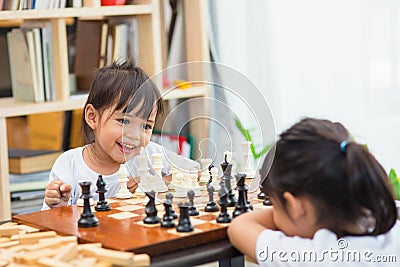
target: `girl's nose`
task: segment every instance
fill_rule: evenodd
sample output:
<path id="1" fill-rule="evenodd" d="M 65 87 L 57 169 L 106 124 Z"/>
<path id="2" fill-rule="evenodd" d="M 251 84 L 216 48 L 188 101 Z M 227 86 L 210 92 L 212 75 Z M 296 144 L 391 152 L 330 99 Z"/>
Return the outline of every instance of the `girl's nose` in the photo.
<path id="1" fill-rule="evenodd" d="M 140 129 L 142 128 L 135 126 L 130 126 L 132 125 L 124 127 L 123 131 L 123 135 L 128 138 L 132 140 L 140 140 L 143 134 L 143 129 Z"/>

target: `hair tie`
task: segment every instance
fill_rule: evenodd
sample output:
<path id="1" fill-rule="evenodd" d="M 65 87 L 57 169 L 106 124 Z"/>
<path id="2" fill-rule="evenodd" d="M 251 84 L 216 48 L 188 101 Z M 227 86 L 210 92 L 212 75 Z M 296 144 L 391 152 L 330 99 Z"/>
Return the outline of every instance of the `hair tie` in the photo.
<path id="1" fill-rule="evenodd" d="M 348 141 L 342 141 L 340 144 L 340 152 L 344 154 L 346 153 L 346 148 L 348 144 Z"/>

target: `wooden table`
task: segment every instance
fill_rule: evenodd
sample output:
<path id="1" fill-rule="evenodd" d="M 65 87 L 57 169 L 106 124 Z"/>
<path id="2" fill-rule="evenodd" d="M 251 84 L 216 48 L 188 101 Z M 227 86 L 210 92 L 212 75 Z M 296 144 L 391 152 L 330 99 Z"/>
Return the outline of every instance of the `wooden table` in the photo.
<path id="1" fill-rule="evenodd" d="M 152 260 L 152 266 L 185 266 L 196 265 L 219 260 L 221 266 L 244 266 L 244 259 L 242 254 L 232 247 L 227 238 L 227 225 L 212 223 L 215 219 L 217 215 L 213 214 L 209 214 L 196 217 L 206 222 L 195 226 L 195 231 L 189 234 L 178 235 L 158 226 L 152 227 L 144 226 L 140 224 L 145 215 L 143 211 L 137 211 L 137 216 L 129 219 L 119 220 L 107 216 L 121 211 L 114 209 L 128 204 L 117 202 L 110 204 L 113 208 L 111 211 L 103 212 L 96 212 L 95 215 L 99 220 L 99 224 L 97 227 L 85 228 L 78 228 L 77 222 L 81 215 L 82 208 L 75 205 L 66 207 L 54 208 L 49 210 L 13 216 L 13 221 L 20 223 L 29 225 L 44 230 L 52 230 L 63 235 L 72 235 L 77 236 L 80 243 L 94 242 L 98 242 L 102 243 L 103 247 L 123 251 L 129 251 L 137 253 L 146 253 L 150 255 Z M 160 217 L 163 212 L 159 212 Z"/>

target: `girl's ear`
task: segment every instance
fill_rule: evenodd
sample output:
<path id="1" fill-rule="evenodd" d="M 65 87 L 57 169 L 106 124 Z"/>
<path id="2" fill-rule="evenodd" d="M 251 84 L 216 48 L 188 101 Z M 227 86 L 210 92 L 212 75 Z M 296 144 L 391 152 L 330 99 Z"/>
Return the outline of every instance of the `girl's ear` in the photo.
<path id="1" fill-rule="evenodd" d="M 86 122 L 92 130 L 95 130 L 99 119 L 99 115 L 97 111 L 92 104 L 88 104 L 85 108 L 84 113 L 85 111 L 85 120 Z"/>
<path id="2" fill-rule="evenodd" d="M 282 197 L 286 200 L 286 204 L 287 210 L 292 220 L 296 221 L 306 215 L 306 208 L 303 202 L 303 199 L 295 196 L 292 193 L 288 192 L 284 192 Z"/>

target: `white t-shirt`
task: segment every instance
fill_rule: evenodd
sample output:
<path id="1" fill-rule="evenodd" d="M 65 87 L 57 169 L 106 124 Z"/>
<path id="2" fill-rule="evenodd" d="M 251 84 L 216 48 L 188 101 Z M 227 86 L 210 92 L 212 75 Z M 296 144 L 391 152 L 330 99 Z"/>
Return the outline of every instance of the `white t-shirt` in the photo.
<path id="1" fill-rule="evenodd" d="M 387 233 L 377 236 L 349 236 L 338 239 L 336 234 L 326 229 L 321 229 L 316 232 L 313 239 L 301 238 L 297 236 L 293 237 L 288 237 L 282 231 L 265 230 L 260 234 L 257 240 L 256 249 L 257 260 L 260 266 L 266 266 L 270 267 L 277 266 L 359 266 L 399 266 L 400 262 L 400 223 L 397 221 L 394 227 Z"/>
<path id="2" fill-rule="evenodd" d="M 65 183 L 71 185 L 71 196 L 68 203 L 69 205 L 76 204 L 80 194 L 80 187 L 78 183 L 81 179 L 92 182 L 91 189 L 91 194 L 94 200 L 98 200 L 98 195 L 96 192 L 96 184 L 99 174 L 90 169 L 88 165 L 84 161 L 82 153 L 84 147 L 79 147 L 77 148 L 71 149 L 61 154 L 54 163 L 49 176 L 49 181 L 56 180 L 61 180 Z M 148 162 L 149 172 L 154 175 L 155 171 L 152 165 L 151 155 L 155 153 L 163 153 L 162 161 L 163 167 L 162 171 L 163 175 L 169 174 L 170 162 L 182 169 L 187 170 L 199 169 L 199 164 L 196 162 L 167 150 L 159 144 L 150 141 L 148 145 L 145 148 L 146 155 L 148 156 Z M 106 190 L 105 197 L 108 198 L 115 197 L 120 187 L 118 179 L 118 170 L 116 173 L 102 176 L 106 184 Z M 139 166 L 135 157 L 126 163 L 126 164 L 130 173 L 133 177 L 140 177 L 137 166 Z M 49 208 L 45 202 L 43 204 L 42 210 Z"/>

